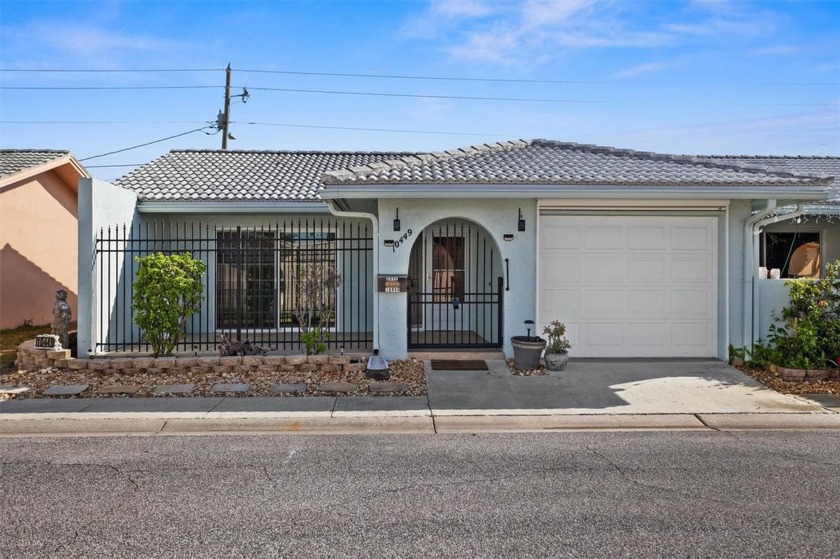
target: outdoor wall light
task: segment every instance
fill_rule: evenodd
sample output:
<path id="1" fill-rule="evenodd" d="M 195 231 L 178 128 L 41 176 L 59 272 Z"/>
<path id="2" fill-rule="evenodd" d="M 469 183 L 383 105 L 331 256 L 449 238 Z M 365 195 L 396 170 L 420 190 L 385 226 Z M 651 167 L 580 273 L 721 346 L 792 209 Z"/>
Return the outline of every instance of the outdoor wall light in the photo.
<path id="1" fill-rule="evenodd" d="M 518 224 L 518 231 L 522 232 L 526 230 L 526 224 L 525 219 L 524 219 L 520 207 L 519 211 Z"/>
<path id="2" fill-rule="evenodd" d="M 399 211 L 397 207 L 396 209 L 396 216 L 394 220 L 393 221 L 393 230 L 396 231 L 400 231 L 401 227 L 401 225 L 399 217 Z"/>

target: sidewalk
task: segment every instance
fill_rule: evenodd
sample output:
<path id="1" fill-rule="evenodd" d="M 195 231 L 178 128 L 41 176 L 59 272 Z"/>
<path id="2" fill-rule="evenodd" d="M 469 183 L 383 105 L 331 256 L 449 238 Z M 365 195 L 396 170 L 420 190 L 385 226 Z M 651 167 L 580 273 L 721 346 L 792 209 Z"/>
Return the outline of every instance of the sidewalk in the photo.
<path id="1" fill-rule="evenodd" d="M 504 361 L 488 361 L 489 371 L 434 371 L 425 363 L 428 397 L 331 397 L 91 398 L 9 400 L 0 402 L 0 435 L 240 433 L 430 433 L 536 431 L 594 429 L 616 430 L 635 429 L 840 429 L 840 403 L 828 396 L 820 402 L 775 393 L 720 361 L 603 361 L 573 360 L 565 371 L 537 377 L 511 376 Z"/>

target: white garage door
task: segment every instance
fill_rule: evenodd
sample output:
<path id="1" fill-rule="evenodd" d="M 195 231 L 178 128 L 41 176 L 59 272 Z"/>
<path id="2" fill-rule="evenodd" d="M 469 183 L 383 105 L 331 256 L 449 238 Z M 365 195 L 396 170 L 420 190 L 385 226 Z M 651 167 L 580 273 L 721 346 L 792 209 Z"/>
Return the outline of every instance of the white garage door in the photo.
<path id="1" fill-rule="evenodd" d="M 717 227 L 715 217 L 629 216 L 540 216 L 539 309 L 540 329 L 554 318 L 566 323 L 574 357 L 712 357 L 716 355 Z"/>

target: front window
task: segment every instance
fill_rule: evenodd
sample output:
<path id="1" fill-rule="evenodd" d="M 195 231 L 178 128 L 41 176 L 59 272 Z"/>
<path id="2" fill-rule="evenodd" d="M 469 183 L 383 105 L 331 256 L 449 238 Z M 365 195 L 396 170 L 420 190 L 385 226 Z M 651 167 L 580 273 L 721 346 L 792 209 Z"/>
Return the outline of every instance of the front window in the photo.
<path id="1" fill-rule="evenodd" d="M 433 289 L 433 300 L 437 302 L 449 302 L 456 298 L 463 301 L 464 297 L 465 276 L 464 247 L 464 237 L 439 237 L 435 236 L 433 240 L 432 269 Z"/>
<path id="2" fill-rule="evenodd" d="M 764 267 L 770 272 L 775 269 L 779 269 L 779 278 L 800 278 L 804 277 L 819 278 L 821 270 L 820 251 L 820 234 L 816 232 L 765 232 L 762 236 L 762 248 L 760 262 L 760 266 Z"/>
<path id="3" fill-rule="evenodd" d="M 301 302 L 298 293 L 298 280 L 314 269 L 325 271 L 336 267 L 336 234 L 329 232 L 297 232 L 293 233 L 257 230 L 238 232 L 234 230 L 218 232 L 217 240 L 216 289 L 216 326 L 220 329 L 234 328 L 269 329 L 297 326 L 294 313 Z M 335 324 L 336 293 L 323 294 L 332 316 L 330 326 Z"/>

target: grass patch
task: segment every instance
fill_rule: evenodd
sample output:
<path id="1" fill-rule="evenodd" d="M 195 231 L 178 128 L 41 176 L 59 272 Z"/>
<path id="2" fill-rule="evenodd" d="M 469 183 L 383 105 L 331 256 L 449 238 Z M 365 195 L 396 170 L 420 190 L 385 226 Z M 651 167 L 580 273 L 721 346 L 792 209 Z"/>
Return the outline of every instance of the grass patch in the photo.
<path id="1" fill-rule="evenodd" d="M 0 329 L 0 374 L 8 373 L 14 369 L 13 365 L 16 358 L 16 351 L 19 345 L 28 340 L 33 340 L 38 334 L 49 334 L 51 329 L 50 323 L 45 325 L 29 326 L 22 326 L 11 329 Z M 71 331 L 76 329 L 77 325 L 76 322 L 71 322 L 68 329 Z"/>

